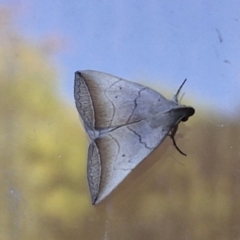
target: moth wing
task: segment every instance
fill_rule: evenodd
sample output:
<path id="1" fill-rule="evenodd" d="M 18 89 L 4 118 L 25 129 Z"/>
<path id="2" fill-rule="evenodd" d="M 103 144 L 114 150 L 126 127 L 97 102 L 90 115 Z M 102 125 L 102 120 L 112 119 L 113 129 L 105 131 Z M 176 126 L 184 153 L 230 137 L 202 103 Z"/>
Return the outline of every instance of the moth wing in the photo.
<path id="1" fill-rule="evenodd" d="M 98 203 L 108 195 L 122 182 L 131 171 L 155 149 L 164 139 L 167 135 L 171 127 L 165 127 L 161 126 L 155 127 L 151 127 L 151 122 L 145 121 L 141 121 L 129 125 L 120 127 L 99 138 L 95 139 L 90 145 L 88 156 L 88 180 L 93 204 Z M 165 120 L 163 116 L 163 125 Z"/>
<path id="2" fill-rule="evenodd" d="M 96 71 L 87 70 L 87 71 L 76 72 L 75 76 L 74 95 L 77 109 L 83 120 L 86 129 L 91 139 L 97 138 L 96 134 L 93 136 L 92 132 L 99 130 L 117 127 L 139 121 L 149 116 L 149 114 L 155 114 L 164 110 L 168 101 L 162 95 L 155 91 L 142 85 L 125 80 L 109 74 Z"/>

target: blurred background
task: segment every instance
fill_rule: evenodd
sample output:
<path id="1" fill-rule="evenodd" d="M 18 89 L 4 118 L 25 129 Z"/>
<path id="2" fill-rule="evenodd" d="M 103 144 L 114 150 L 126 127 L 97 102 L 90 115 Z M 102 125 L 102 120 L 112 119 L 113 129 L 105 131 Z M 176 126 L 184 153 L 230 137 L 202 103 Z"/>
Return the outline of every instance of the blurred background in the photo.
<path id="1" fill-rule="evenodd" d="M 105 0 L 77 1 L 0 0 L 0 183 L 0 239 L 8 240 L 49 239 L 53 240 L 98 239 L 110 240 L 131 239 L 163 239 L 194 240 L 207 239 L 240 239 L 240 62 L 240 10 L 238 1 L 225 1 L 185 0 L 180 2 L 151 0 L 109 1 Z M 182 104 L 193 106 L 197 113 L 185 123 L 180 125 L 176 138 L 178 146 L 189 155 L 185 157 L 177 152 L 170 139 L 166 139 L 162 145 L 131 173 L 123 183 L 108 197 L 98 205 L 92 207 L 86 177 L 86 163 L 88 140 L 78 116 L 73 97 L 73 80 L 75 71 L 88 69 L 98 70 L 149 86 L 170 99 L 184 79 L 189 78 L 183 89 Z"/>

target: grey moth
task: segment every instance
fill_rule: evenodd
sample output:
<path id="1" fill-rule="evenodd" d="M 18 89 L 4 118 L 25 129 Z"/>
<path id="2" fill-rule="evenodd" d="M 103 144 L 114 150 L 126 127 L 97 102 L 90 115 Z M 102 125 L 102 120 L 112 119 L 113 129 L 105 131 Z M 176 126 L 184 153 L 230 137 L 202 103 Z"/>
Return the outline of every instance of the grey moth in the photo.
<path id="1" fill-rule="evenodd" d="M 87 171 L 87 176 L 92 200 L 92 204 L 97 204 L 112 192 L 140 162 L 142 162 L 153 150 L 157 148 L 167 136 L 171 137 L 174 145 L 180 153 L 184 154 L 177 146 L 174 137 L 179 123 L 187 121 L 189 117 L 193 115 L 195 111 L 193 107 L 185 106 L 178 103 L 178 96 L 181 89 L 186 80 L 182 84 L 174 96 L 172 100 L 168 100 L 159 93 L 149 88 L 106 73 L 90 70 L 75 72 L 74 93 L 75 101 L 77 109 L 82 119 L 86 131 L 91 141 L 88 148 Z"/>

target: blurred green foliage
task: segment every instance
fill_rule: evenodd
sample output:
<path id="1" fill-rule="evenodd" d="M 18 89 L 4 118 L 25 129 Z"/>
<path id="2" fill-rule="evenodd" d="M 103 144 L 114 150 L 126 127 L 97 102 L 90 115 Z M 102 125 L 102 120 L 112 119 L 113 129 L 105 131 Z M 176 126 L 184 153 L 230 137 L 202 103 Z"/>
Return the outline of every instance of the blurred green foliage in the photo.
<path id="1" fill-rule="evenodd" d="M 28 42 L 10 24 L 6 24 L 7 19 L 2 17 L 0 24 L 0 156 L 0 239 L 17 239 L 21 240 L 40 239 L 140 239 L 219 239 L 240 239 L 240 155 L 239 151 L 240 131 L 239 118 L 233 121 L 211 114 L 211 110 L 204 111 L 196 107 L 196 115 L 180 127 L 177 140 L 180 147 L 189 154 L 187 158 L 180 156 L 168 139 L 145 161 L 105 200 L 97 206 L 91 206 L 86 177 L 86 160 L 88 140 L 80 123 L 75 106 L 62 100 L 58 90 L 57 71 L 51 63 L 51 57 L 41 47 Z"/>

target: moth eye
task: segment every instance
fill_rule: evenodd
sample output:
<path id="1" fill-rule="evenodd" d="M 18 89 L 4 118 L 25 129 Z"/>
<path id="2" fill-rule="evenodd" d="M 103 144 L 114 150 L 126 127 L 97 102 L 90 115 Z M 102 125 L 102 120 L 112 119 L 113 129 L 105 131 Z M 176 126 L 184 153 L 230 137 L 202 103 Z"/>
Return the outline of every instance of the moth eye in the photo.
<path id="1" fill-rule="evenodd" d="M 118 98 L 118 96 L 115 96 L 115 98 Z"/>
<path id="2" fill-rule="evenodd" d="M 125 154 L 122 154 L 122 157 L 125 157 Z"/>
<path id="3" fill-rule="evenodd" d="M 158 101 L 159 102 L 162 100 L 159 98 Z"/>
<path id="4" fill-rule="evenodd" d="M 119 90 L 122 90 L 122 87 L 119 87 Z"/>
<path id="5" fill-rule="evenodd" d="M 181 121 L 184 122 L 188 120 L 188 117 L 184 117 L 184 119 L 183 117 Z"/>

